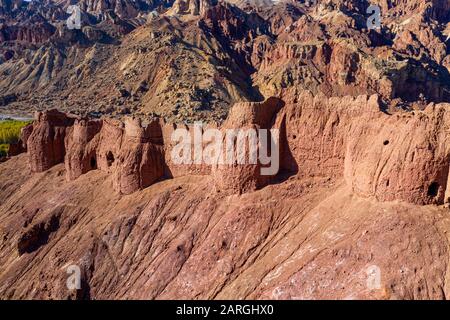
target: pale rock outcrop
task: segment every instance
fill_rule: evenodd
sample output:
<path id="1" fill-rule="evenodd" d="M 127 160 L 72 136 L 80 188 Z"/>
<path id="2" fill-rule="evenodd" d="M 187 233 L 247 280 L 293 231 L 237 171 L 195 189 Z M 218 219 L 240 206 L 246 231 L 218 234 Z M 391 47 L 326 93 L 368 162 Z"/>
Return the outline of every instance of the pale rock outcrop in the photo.
<path id="1" fill-rule="evenodd" d="M 255 132 L 259 141 L 262 138 L 259 129 L 265 129 L 267 134 L 268 150 L 263 152 L 265 156 L 270 151 L 271 139 L 273 139 L 278 148 L 279 137 L 272 136 L 269 131 L 275 120 L 276 113 L 283 107 L 283 103 L 280 99 L 272 97 L 265 101 L 260 103 L 254 102 L 235 104 L 231 110 L 227 119 L 221 128 L 223 136 L 222 145 L 222 163 L 213 164 L 211 173 L 214 180 L 216 190 L 237 194 L 253 191 L 259 189 L 268 183 L 278 172 L 273 175 L 264 175 L 261 170 L 263 166 L 260 161 L 260 156 L 262 151 L 260 145 L 254 144 L 254 152 L 252 149 L 251 136 L 245 135 L 240 145 L 239 133 L 244 134 L 248 134 L 248 132 Z M 235 145 L 232 149 L 232 162 L 229 164 L 227 149 L 229 145 Z M 256 163 L 252 163 L 251 157 L 252 152 L 258 155 Z M 230 138 L 229 134 L 238 128 L 236 137 Z M 239 156 L 245 157 L 245 164 L 239 163 Z"/>
<path id="2" fill-rule="evenodd" d="M 171 13 L 172 12 L 175 14 L 183 15 L 184 14 L 188 14 L 196 16 L 201 15 L 199 16 L 203 16 L 208 9 L 212 6 L 210 0 L 175 0 L 175 1 L 171 9 Z"/>

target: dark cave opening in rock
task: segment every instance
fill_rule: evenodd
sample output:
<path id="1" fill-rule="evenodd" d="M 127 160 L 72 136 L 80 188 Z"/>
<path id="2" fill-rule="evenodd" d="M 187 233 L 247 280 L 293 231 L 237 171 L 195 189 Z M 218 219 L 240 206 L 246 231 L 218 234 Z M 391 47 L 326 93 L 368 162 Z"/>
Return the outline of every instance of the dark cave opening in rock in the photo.
<path id="1" fill-rule="evenodd" d="M 97 169 L 97 164 L 95 156 L 92 156 L 90 160 L 90 165 L 91 169 Z"/>
<path id="2" fill-rule="evenodd" d="M 114 162 L 115 160 L 113 153 L 110 150 L 107 154 L 106 158 L 107 160 L 107 164 L 109 168 Z"/>
<path id="3" fill-rule="evenodd" d="M 436 182 L 432 182 L 428 188 L 427 195 L 431 197 L 436 197 L 438 194 L 439 188 L 439 184 Z"/>

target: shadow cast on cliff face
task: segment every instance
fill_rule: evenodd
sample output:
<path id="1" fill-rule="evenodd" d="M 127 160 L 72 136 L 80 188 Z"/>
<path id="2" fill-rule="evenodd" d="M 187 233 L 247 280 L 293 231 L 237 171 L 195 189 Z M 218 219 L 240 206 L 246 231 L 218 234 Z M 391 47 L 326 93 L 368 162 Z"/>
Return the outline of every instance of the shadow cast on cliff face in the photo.
<path id="1" fill-rule="evenodd" d="M 298 173 L 299 168 L 296 160 L 293 155 L 288 142 L 287 136 L 286 118 L 286 114 L 283 114 L 279 130 L 279 138 L 280 166 L 278 174 L 274 178 L 270 180 L 269 185 L 282 183 Z M 284 107 L 284 101 L 283 104 Z"/>
<path id="2" fill-rule="evenodd" d="M 163 163 L 164 163 L 163 167 L 164 173 L 163 177 L 156 181 L 159 182 L 168 179 L 172 179 L 174 178 L 174 174 L 172 172 L 170 168 L 167 164 L 167 162 L 165 159 Z"/>
<path id="3" fill-rule="evenodd" d="M 27 253 L 31 253 L 37 250 L 41 247 L 47 244 L 50 238 L 53 233 L 57 232 L 60 227 L 60 217 L 65 207 L 57 207 L 50 215 L 38 223 L 37 223 L 21 234 L 17 242 L 17 248 L 19 255 Z"/>
<path id="4" fill-rule="evenodd" d="M 392 80 L 395 85 L 392 98 L 400 98 L 407 103 L 411 103 L 424 100 L 427 102 L 441 103 L 442 102 L 450 103 L 450 72 L 443 66 L 438 64 L 430 58 L 424 57 L 418 59 L 408 58 L 408 64 L 397 70 L 393 75 Z"/>

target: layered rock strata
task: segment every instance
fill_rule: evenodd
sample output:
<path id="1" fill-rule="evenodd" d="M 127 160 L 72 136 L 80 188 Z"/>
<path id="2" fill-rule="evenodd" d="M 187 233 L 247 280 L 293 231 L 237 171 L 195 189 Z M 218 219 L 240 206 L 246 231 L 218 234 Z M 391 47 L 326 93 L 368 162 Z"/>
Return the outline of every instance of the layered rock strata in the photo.
<path id="1" fill-rule="evenodd" d="M 218 163 L 190 162 L 178 163 L 173 160 L 173 151 L 178 142 L 171 139 L 175 130 L 185 127 L 191 136 L 195 134 L 193 126 L 169 124 L 157 119 L 144 124 L 139 119 L 127 118 L 123 121 L 107 119 L 95 120 L 76 118 L 54 111 L 40 112 L 32 126 L 32 131 L 26 139 L 31 172 L 41 172 L 58 163 L 65 162 L 67 180 L 73 180 L 95 168 L 114 175 L 114 189 L 123 194 L 129 194 L 146 187 L 161 179 L 187 175 L 212 175 L 217 190 L 237 194 L 253 191 L 291 175 L 323 177 L 343 177 L 355 193 L 364 197 L 373 197 L 381 201 L 401 200 L 417 204 L 443 204 L 450 196 L 447 186 L 449 177 L 450 147 L 446 142 L 450 137 L 450 104 L 430 104 L 422 111 L 385 113 L 378 95 L 336 98 L 327 98 L 322 95 L 315 96 L 306 91 L 287 90 L 281 94 L 281 98 L 271 98 L 262 103 L 238 103 L 232 109 L 227 120 L 217 129 L 224 134 L 227 130 L 268 129 L 278 129 L 278 149 L 280 156 L 279 170 L 276 175 L 261 176 L 261 163 Z M 194 139 L 187 142 L 192 144 L 189 150 L 194 153 Z M 212 124 L 201 129 L 216 127 Z M 201 140 L 204 147 L 209 143 Z"/>

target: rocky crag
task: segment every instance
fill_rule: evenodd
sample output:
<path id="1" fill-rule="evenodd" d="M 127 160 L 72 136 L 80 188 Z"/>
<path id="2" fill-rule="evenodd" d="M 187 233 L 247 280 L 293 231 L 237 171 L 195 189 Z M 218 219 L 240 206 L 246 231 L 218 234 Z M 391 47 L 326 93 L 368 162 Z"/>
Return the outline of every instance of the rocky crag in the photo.
<path id="1" fill-rule="evenodd" d="M 68 2 L 7 2 L 2 5 L 0 35 L 0 79 L 2 108 L 9 112 L 26 114 L 53 108 L 81 115 L 121 117 L 128 114 L 143 118 L 156 115 L 171 122 L 187 120 L 224 121 L 232 104 L 241 101 L 262 101 L 287 89 L 296 87 L 329 97 L 351 95 L 378 94 L 386 105 L 396 108 L 404 108 L 413 103 L 424 106 L 430 102 L 450 102 L 449 6 L 447 1 L 371 1 L 381 9 L 380 29 L 368 30 L 367 22 L 371 15 L 365 12 L 370 2 L 360 0 L 344 1 L 340 0 L 259 2 L 253 1 L 123 1 L 119 2 L 80 1 L 82 29 L 69 31 L 66 24 Z"/>
<path id="2" fill-rule="evenodd" d="M 280 173 L 321 176 L 344 177 L 355 193 L 365 197 L 374 197 L 382 201 L 401 200 L 418 204 L 442 204 L 448 200 L 447 183 L 449 175 L 450 149 L 446 144 L 450 134 L 449 104 L 431 104 L 421 111 L 389 114 L 383 111 L 379 95 L 337 98 L 328 98 L 303 91 L 288 91 L 282 94 L 284 99 L 272 98 L 263 103 L 238 103 L 232 109 L 228 118 L 220 129 L 245 129 L 248 125 L 266 129 L 275 128 L 280 129 L 279 146 L 281 156 Z M 114 186 L 116 191 L 123 194 L 129 194 L 149 186 L 161 179 L 194 174 L 213 174 L 219 184 L 226 184 L 229 179 L 235 193 L 246 189 L 240 183 L 255 180 L 249 191 L 254 191 L 264 185 L 259 182 L 258 170 L 250 169 L 251 174 L 244 171 L 233 171 L 234 165 L 174 164 L 170 154 L 175 143 L 171 135 L 180 125 L 166 123 L 158 118 L 143 124 L 139 118 L 125 118 L 123 122 L 119 120 L 81 118 L 52 110 L 36 114 L 36 120 L 23 130 L 22 144 L 26 141 L 30 169 L 33 173 L 46 171 L 58 163 L 65 163 L 67 181 L 74 180 L 91 170 L 98 169 L 114 176 Z M 193 126 L 181 125 L 192 134 Z"/>

